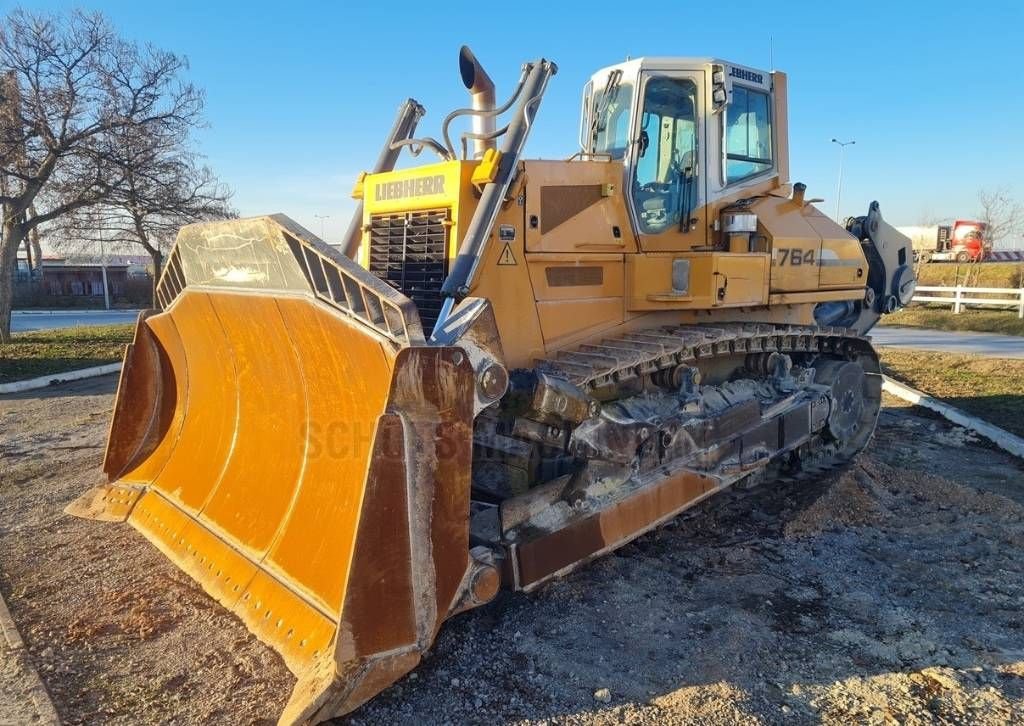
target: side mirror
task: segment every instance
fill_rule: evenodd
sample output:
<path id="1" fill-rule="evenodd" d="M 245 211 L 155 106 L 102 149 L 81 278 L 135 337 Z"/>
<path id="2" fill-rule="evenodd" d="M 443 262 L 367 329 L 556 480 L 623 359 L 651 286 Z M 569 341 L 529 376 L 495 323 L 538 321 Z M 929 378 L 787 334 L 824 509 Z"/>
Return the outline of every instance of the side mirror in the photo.
<path id="1" fill-rule="evenodd" d="M 642 130 L 640 136 L 638 143 L 639 147 L 639 158 L 643 158 L 649 146 L 649 136 L 647 130 Z"/>
<path id="2" fill-rule="evenodd" d="M 729 87 L 726 81 L 725 67 L 721 65 L 715 64 L 712 69 L 712 100 L 713 112 L 717 113 L 726 107 L 729 99 Z"/>

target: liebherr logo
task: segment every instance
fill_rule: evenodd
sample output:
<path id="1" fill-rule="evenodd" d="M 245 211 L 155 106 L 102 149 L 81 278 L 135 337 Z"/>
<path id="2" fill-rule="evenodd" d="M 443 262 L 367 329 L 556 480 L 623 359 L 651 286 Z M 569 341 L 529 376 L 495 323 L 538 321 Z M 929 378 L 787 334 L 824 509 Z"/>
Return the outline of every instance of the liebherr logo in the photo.
<path id="1" fill-rule="evenodd" d="M 400 181 L 375 184 L 375 201 L 392 200 L 418 196 L 444 194 L 444 185 L 445 179 L 443 175 L 420 177 Z"/>
<path id="2" fill-rule="evenodd" d="M 759 84 L 764 84 L 764 79 L 762 74 L 736 67 L 730 67 L 730 71 L 729 76 L 737 79 L 749 81 Z"/>

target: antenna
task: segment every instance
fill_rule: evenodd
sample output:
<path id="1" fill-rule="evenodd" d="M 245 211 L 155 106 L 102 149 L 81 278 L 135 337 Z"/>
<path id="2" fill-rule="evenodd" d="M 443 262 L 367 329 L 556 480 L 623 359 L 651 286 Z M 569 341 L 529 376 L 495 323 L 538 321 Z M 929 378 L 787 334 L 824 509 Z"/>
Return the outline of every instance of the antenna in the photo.
<path id="1" fill-rule="evenodd" d="M 769 35 L 769 70 L 774 71 L 773 52 L 773 35 Z"/>

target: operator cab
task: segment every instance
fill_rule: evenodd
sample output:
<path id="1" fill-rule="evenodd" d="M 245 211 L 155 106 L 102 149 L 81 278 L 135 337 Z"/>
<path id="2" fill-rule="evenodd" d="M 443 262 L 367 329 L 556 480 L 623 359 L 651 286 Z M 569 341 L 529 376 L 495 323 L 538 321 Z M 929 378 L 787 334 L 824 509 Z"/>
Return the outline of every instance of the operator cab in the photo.
<path id="1" fill-rule="evenodd" d="M 751 194 L 752 187 L 776 186 L 788 182 L 788 156 L 785 115 L 785 75 L 761 71 L 714 59 L 684 58 L 640 58 L 598 70 L 584 88 L 579 141 L 585 155 L 622 161 L 631 219 L 644 250 L 672 250 L 708 247 L 714 217 L 709 206 L 718 207 Z"/>

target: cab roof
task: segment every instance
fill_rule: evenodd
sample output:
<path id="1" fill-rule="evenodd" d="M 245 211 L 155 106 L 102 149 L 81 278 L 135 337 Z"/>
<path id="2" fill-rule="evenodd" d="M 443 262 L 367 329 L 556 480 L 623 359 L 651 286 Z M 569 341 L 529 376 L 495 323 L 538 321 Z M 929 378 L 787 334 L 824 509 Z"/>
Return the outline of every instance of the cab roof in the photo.
<path id="1" fill-rule="evenodd" d="M 720 58 L 701 56 L 645 56 L 626 60 L 622 62 L 604 67 L 596 71 L 590 78 L 597 85 L 602 83 L 610 71 L 621 70 L 624 77 L 635 77 L 641 72 L 647 70 L 663 71 L 676 70 L 699 70 L 708 69 L 715 64 L 725 68 L 727 77 L 732 75 L 731 68 L 742 72 L 739 77 L 732 76 L 738 80 L 750 82 L 753 77 L 743 77 L 749 74 L 762 77 L 761 85 L 770 85 L 770 71 L 740 64 Z"/>

